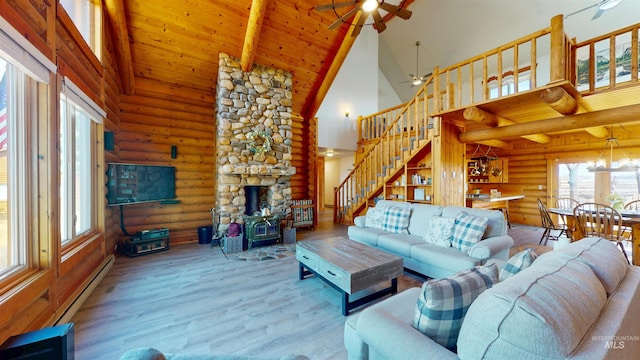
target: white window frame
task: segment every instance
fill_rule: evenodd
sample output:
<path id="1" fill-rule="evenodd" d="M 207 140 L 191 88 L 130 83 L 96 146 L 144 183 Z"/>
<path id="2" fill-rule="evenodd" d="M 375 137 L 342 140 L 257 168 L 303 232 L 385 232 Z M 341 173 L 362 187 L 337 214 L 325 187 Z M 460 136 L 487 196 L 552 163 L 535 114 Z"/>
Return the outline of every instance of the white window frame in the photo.
<path id="1" fill-rule="evenodd" d="M 101 108 L 86 95 L 68 78 L 64 78 L 62 82 L 62 91 L 60 95 L 60 125 L 60 145 L 61 149 L 60 166 L 60 237 L 62 246 L 69 246 L 98 231 L 98 196 L 99 192 L 96 173 L 99 163 L 98 154 L 96 146 L 101 129 L 100 125 L 106 114 Z M 84 167 L 85 171 L 80 174 L 81 182 L 78 176 L 77 157 L 76 147 L 79 143 L 76 130 L 79 122 L 89 120 L 89 130 L 80 139 L 85 146 L 80 152 L 81 156 L 88 156 L 89 165 Z"/>
<path id="2" fill-rule="evenodd" d="M 42 99 L 48 85 L 51 72 L 55 72 L 56 66 L 50 61 L 4 19 L 0 15 L 0 55 L 7 63 L 7 79 L 10 89 L 7 93 L 8 142 L 6 151 L 7 161 L 7 198 L 9 211 L 7 222 L 8 226 L 7 245 L 11 247 L 7 266 L 0 269 L 0 288 L 9 283 L 26 272 L 39 267 L 39 252 L 48 250 L 38 237 L 38 231 L 40 220 L 38 210 L 41 198 L 46 198 L 47 194 L 40 193 L 37 156 L 40 148 L 47 144 L 40 144 L 38 135 L 39 121 L 46 121 L 49 108 L 48 98 Z"/>

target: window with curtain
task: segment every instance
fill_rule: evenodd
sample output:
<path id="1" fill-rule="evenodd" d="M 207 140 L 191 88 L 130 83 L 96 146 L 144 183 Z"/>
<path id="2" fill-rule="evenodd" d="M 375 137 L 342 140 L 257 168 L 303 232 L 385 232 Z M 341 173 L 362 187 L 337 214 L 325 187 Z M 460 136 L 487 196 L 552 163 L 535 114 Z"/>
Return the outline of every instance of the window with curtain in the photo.
<path id="1" fill-rule="evenodd" d="M 97 195 L 100 177 L 96 172 L 98 165 L 96 146 L 100 124 L 104 115 L 101 109 L 84 94 L 69 79 L 64 78 L 60 98 L 60 223 L 61 243 L 65 245 L 97 231 L 96 209 L 98 205 Z"/>

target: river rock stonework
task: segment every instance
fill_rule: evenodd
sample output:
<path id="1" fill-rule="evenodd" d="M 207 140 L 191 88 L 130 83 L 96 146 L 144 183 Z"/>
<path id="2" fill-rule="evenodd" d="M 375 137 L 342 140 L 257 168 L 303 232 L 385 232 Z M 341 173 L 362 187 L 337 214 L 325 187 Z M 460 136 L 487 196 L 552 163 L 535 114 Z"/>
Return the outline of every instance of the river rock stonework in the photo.
<path id="1" fill-rule="evenodd" d="M 285 71 L 273 68 L 255 65 L 251 72 L 242 72 L 239 61 L 222 52 L 219 56 L 219 65 L 217 89 L 217 184 L 216 199 L 217 209 L 220 216 L 220 230 L 226 230 L 230 222 L 242 222 L 241 216 L 245 214 L 246 204 L 244 186 L 255 185 L 268 187 L 268 201 L 272 213 L 285 213 L 290 211 L 291 201 L 291 191 L 290 180 L 296 169 L 291 165 L 292 127 L 292 75 Z M 253 143 L 248 136 L 251 132 L 260 134 Z M 270 142 L 270 148 L 267 152 L 263 145 L 266 139 Z"/>

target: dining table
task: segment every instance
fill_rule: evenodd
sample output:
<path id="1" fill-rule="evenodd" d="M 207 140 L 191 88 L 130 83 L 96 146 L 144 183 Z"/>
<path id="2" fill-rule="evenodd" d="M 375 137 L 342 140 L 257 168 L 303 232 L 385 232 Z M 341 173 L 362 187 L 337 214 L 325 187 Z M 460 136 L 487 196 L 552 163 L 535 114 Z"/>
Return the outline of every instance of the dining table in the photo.
<path id="1" fill-rule="evenodd" d="M 622 225 L 631 228 L 632 256 L 632 265 L 640 265 L 640 210 L 618 210 L 618 211 L 622 217 Z M 562 216 L 566 221 L 568 236 L 574 241 L 581 240 L 584 236 L 576 225 L 573 209 L 557 208 L 548 208 L 549 212 L 555 214 Z"/>

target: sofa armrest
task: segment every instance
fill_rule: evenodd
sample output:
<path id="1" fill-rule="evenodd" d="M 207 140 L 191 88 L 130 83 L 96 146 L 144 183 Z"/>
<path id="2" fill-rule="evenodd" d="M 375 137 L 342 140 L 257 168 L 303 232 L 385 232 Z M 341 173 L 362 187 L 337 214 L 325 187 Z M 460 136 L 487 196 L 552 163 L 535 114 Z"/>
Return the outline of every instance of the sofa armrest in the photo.
<path id="1" fill-rule="evenodd" d="M 357 216 L 354 220 L 354 225 L 358 227 L 362 228 L 366 227 L 366 215 L 362 215 L 364 216 Z"/>
<path id="2" fill-rule="evenodd" d="M 384 309 L 376 308 L 369 308 L 362 312 L 358 320 L 358 334 L 370 349 L 370 353 L 373 352 L 379 354 L 382 358 L 391 360 L 396 359 L 401 360 L 421 358 L 427 357 L 431 359 L 458 359 L 457 355 L 440 345 L 405 322 L 402 321 L 389 312 Z"/>
<path id="3" fill-rule="evenodd" d="M 482 260 L 495 257 L 505 260 L 508 260 L 508 250 L 514 243 L 513 239 L 508 235 L 503 235 L 499 236 L 495 236 L 484 239 L 472 246 L 468 253 L 469 256 Z"/>

